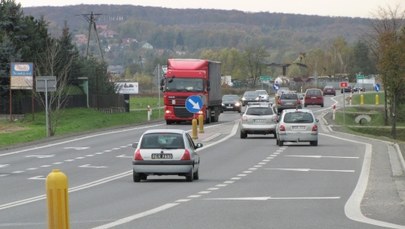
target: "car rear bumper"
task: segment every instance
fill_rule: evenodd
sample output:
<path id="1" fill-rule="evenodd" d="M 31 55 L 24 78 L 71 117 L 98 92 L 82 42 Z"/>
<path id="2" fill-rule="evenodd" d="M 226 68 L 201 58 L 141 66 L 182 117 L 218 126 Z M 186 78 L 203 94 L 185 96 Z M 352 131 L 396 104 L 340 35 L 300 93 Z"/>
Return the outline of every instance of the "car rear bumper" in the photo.
<path id="1" fill-rule="evenodd" d="M 149 174 L 164 175 L 169 175 L 184 174 L 188 173 L 194 169 L 192 168 L 198 168 L 198 164 L 197 163 L 195 167 L 193 161 L 183 161 L 185 162 L 179 161 L 133 161 L 133 168 L 134 172 L 139 173 Z"/>
<path id="2" fill-rule="evenodd" d="M 287 142 L 304 142 L 317 141 L 318 139 L 318 134 L 306 133 L 300 133 L 295 132 L 291 133 L 283 134 L 278 134 L 278 138 L 280 141 Z"/>
<path id="3" fill-rule="evenodd" d="M 266 125 L 260 124 L 262 125 L 260 125 L 242 124 L 240 128 L 241 128 L 241 131 L 250 134 L 266 134 L 275 133 L 276 128 L 276 124 Z"/>

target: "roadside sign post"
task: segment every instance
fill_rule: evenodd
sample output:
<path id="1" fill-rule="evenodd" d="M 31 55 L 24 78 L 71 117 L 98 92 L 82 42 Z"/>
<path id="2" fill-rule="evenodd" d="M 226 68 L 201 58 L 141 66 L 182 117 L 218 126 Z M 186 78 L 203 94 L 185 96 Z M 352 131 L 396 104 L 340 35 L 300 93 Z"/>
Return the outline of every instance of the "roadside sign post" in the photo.
<path id="1" fill-rule="evenodd" d="M 345 106 L 346 102 L 345 95 L 345 88 L 347 88 L 349 84 L 348 83 L 347 81 L 343 81 L 339 83 L 340 88 L 343 90 L 343 122 L 345 126 Z M 350 104 L 351 102 L 351 96 L 350 98 Z"/>
<path id="2" fill-rule="evenodd" d="M 185 104 L 186 109 L 191 113 L 196 114 L 197 113 L 200 111 L 203 105 L 203 102 L 200 96 L 194 95 L 192 96 L 190 96 L 186 99 Z M 192 138 L 194 139 L 198 139 L 197 128 L 197 120 L 195 116 L 195 115 L 194 116 L 192 120 Z"/>
<path id="3" fill-rule="evenodd" d="M 36 91 L 39 92 L 45 92 L 45 109 L 46 115 L 45 113 L 46 119 L 46 136 L 49 137 L 49 130 L 48 103 L 48 91 L 51 92 L 55 92 L 56 90 L 56 77 L 54 76 L 42 76 L 40 77 L 36 77 Z"/>

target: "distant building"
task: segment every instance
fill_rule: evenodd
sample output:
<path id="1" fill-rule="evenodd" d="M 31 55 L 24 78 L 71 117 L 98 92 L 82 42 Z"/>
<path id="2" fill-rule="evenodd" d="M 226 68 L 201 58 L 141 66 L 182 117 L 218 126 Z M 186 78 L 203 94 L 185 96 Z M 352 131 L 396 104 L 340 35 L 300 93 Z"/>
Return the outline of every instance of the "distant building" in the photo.
<path id="1" fill-rule="evenodd" d="M 87 36 L 88 35 L 82 34 L 78 34 L 74 36 L 74 42 L 79 45 L 83 45 L 87 44 L 88 39 Z"/>

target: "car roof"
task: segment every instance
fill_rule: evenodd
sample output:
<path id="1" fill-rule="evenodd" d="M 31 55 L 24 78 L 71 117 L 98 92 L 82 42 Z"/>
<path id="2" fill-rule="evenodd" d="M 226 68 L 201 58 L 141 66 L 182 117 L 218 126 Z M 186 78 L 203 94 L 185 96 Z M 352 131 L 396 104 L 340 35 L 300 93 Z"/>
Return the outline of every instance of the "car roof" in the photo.
<path id="1" fill-rule="evenodd" d="M 183 134 L 187 131 L 180 129 L 150 129 L 146 131 L 145 130 L 144 134 L 161 133 L 172 133 L 179 134 Z"/>
<path id="2" fill-rule="evenodd" d="M 316 90 L 320 90 L 322 89 L 316 88 L 309 88 L 305 91 Z"/>
<path id="3" fill-rule="evenodd" d="M 250 102 L 246 105 L 249 105 L 246 107 L 250 108 L 248 107 L 267 107 L 271 108 L 272 104 L 273 103 L 267 102 Z"/>
<path id="4" fill-rule="evenodd" d="M 221 97 L 239 97 L 239 95 L 235 94 L 226 94 Z"/>
<path id="5" fill-rule="evenodd" d="M 283 112 L 285 113 L 300 112 L 304 112 L 313 114 L 312 110 L 306 109 L 284 109 Z"/>

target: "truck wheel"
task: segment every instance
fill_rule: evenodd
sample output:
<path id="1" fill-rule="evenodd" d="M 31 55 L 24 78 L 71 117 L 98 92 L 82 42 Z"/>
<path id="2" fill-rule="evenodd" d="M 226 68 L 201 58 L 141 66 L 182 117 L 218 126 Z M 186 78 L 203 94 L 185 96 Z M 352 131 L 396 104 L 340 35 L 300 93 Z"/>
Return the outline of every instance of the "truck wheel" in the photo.
<path id="1" fill-rule="evenodd" d="M 169 125 L 171 125 L 173 122 L 170 120 L 166 120 L 166 124 Z"/>
<path id="2" fill-rule="evenodd" d="M 211 122 L 211 117 L 210 112 L 212 112 L 208 109 L 207 108 L 205 123 L 207 123 L 207 124 Z"/>

